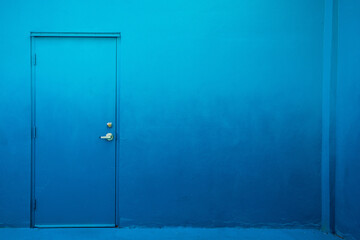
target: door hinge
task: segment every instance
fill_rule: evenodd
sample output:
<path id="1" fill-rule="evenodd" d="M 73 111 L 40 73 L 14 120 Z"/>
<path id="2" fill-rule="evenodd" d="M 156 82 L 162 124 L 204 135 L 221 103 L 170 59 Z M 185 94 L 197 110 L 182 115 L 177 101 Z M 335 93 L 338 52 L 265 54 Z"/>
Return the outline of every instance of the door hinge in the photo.
<path id="1" fill-rule="evenodd" d="M 36 54 L 34 54 L 33 65 L 36 65 Z"/>
<path id="2" fill-rule="evenodd" d="M 36 210 L 36 203 L 37 203 L 35 198 L 34 203 L 34 210 Z"/>

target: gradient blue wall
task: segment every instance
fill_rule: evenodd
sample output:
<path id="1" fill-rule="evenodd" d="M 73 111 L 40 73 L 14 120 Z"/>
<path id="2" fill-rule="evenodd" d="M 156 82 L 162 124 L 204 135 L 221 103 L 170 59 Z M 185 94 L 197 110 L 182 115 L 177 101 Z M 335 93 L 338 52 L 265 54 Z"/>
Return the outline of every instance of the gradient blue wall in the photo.
<path id="1" fill-rule="evenodd" d="M 339 3 L 339 14 L 338 27 L 339 31 L 338 44 L 338 69 L 337 92 L 337 110 L 336 135 L 337 139 L 336 146 L 336 183 L 335 187 L 336 193 L 336 219 L 336 229 L 339 234 L 351 236 L 360 239 L 360 172 L 360 105 L 360 29 L 359 25 L 360 21 L 360 2 L 356 0 L 341 0 Z"/>
<path id="2" fill-rule="evenodd" d="M 0 226 L 29 226 L 30 186 L 30 31 L 73 32 L 95 32 L 118 31 L 122 32 L 121 49 L 121 83 L 120 180 L 120 226 L 175 226 L 318 226 L 320 222 L 321 103 L 322 93 L 323 0 L 263 0 L 137 1 L 38 1 L 15 0 L 1 3 L 0 12 L 0 110 L 1 114 L 0 137 Z"/>

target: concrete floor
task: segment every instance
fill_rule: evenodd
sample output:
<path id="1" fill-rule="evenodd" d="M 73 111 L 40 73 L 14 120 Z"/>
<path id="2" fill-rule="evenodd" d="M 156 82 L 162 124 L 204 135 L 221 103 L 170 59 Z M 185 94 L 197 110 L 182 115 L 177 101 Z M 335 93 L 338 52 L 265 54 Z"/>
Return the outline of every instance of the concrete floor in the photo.
<path id="1" fill-rule="evenodd" d="M 83 228 L 41 229 L 19 228 L 4 228 L 0 229 L 0 239 L 9 240 L 33 239 L 34 240 L 54 240 L 65 239 L 96 240 L 100 239 L 105 240 L 112 240 L 116 239 L 127 240 L 178 240 L 182 239 L 191 240 L 233 240 L 237 239 L 246 240 L 342 240 L 330 234 L 325 234 L 317 230 L 311 229 L 279 229 L 225 228 L 211 228 L 207 229 L 201 228 L 178 228 L 124 228 L 120 229 L 106 228 Z"/>

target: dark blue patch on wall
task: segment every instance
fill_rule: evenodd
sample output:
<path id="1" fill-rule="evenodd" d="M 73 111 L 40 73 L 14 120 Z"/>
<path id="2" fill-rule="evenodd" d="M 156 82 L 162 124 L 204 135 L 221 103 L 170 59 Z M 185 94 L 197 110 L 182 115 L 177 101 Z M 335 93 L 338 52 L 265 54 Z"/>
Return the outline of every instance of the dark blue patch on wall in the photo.
<path id="1" fill-rule="evenodd" d="M 360 163 L 359 159 L 360 149 L 360 86 L 360 30 L 359 26 L 360 16 L 360 2 L 353 0 L 348 0 L 344 1 L 339 1 L 339 30 L 338 67 L 337 100 L 337 110 L 336 133 L 337 140 L 336 149 L 336 183 L 335 187 L 336 193 L 336 219 L 336 230 L 342 235 L 360 238 L 360 190 L 359 186 L 360 180 Z"/>

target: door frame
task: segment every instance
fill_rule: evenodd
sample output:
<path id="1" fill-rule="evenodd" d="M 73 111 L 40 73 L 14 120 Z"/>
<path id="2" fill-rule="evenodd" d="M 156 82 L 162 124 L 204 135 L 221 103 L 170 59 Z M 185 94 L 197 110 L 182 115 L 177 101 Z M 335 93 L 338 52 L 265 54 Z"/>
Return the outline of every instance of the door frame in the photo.
<path id="1" fill-rule="evenodd" d="M 120 220 L 119 213 L 119 152 L 120 148 L 119 147 L 120 115 L 120 46 L 121 32 L 30 32 L 30 52 L 31 78 L 31 173 L 30 186 L 31 190 L 30 203 L 30 227 L 35 229 L 35 210 L 36 206 L 35 197 L 35 155 L 36 133 L 35 115 L 36 109 L 36 101 L 35 94 L 36 88 L 35 84 L 36 80 L 36 73 L 35 69 L 36 65 L 35 44 L 34 43 L 35 38 L 45 37 L 68 38 L 116 38 L 116 81 L 115 86 L 116 90 L 115 99 L 115 167 L 115 211 L 114 215 L 115 219 L 115 227 L 119 227 Z M 55 224 L 50 227 L 57 227 Z"/>

